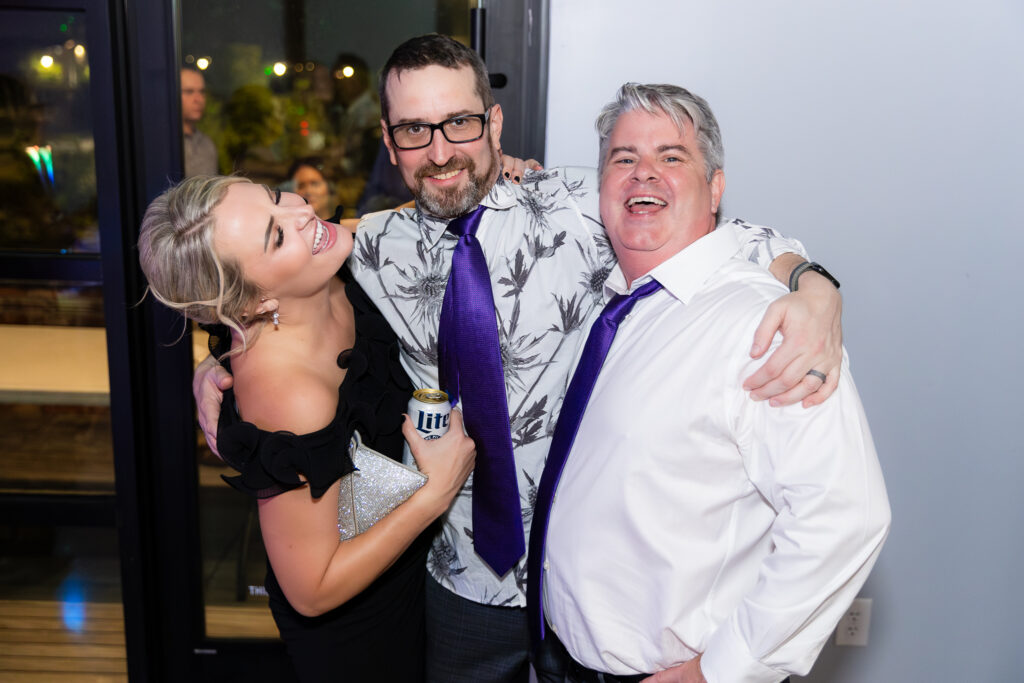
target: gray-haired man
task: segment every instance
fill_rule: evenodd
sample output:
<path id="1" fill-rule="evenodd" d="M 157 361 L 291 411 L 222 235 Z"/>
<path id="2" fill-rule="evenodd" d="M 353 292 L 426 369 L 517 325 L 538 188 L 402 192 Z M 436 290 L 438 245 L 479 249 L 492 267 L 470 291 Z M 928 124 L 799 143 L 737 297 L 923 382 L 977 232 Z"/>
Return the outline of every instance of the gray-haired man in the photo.
<path id="1" fill-rule="evenodd" d="M 601 143 L 600 212 L 618 262 L 605 282 L 606 313 L 595 325 L 568 389 L 539 489 L 530 546 L 530 616 L 535 638 L 558 638 L 571 656 L 570 681 L 663 681 L 728 683 L 780 681 L 791 673 L 806 674 L 830 632 L 867 577 L 889 529 L 889 507 L 870 433 L 852 380 L 845 366 L 835 395 L 821 406 L 776 408 L 748 400 L 742 382 L 760 363 L 747 355 L 747 340 L 769 305 L 787 289 L 741 257 L 731 222 L 718 225 L 717 215 L 725 184 L 719 128 L 705 101 L 676 86 L 626 84 L 597 120 Z M 626 302 L 632 307 L 627 318 L 617 313 Z M 607 326 L 619 325 L 609 346 Z"/>

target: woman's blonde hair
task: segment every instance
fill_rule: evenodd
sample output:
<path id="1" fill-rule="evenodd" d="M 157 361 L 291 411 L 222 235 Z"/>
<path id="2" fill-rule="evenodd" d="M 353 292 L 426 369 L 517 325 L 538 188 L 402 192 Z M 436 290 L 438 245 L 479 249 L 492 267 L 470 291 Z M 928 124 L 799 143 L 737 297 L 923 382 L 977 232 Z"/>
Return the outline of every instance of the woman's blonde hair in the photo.
<path id="1" fill-rule="evenodd" d="M 170 188 L 151 202 L 145 213 L 141 226 L 138 243 L 140 264 L 149 284 L 148 288 L 159 301 L 186 317 L 201 323 L 222 323 L 241 336 L 244 346 L 253 341 L 264 323 L 270 319 L 270 313 L 251 314 L 261 295 L 259 287 L 245 278 L 237 261 L 219 258 L 213 246 L 215 222 L 213 212 L 233 184 L 252 182 L 245 178 L 234 176 L 193 176 Z"/>

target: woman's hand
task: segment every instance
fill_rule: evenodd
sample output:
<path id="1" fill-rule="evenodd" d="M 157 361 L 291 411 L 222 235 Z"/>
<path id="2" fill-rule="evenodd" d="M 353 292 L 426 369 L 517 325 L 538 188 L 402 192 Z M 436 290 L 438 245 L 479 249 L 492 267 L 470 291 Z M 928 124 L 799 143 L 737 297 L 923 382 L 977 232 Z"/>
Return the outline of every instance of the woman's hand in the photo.
<path id="1" fill-rule="evenodd" d="M 420 471 L 428 476 L 428 482 L 416 493 L 432 497 L 440 506 L 438 515 L 448 508 L 454 498 L 459 492 L 474 467 L 476 451 L 474 442 L 464 432 L 461 411 L 452 409 L 449 430 L 443 437 L 432 440 L 424 440 L 414 427 L 411 419 L 406 415 L 402 429 Z"/>
<path id="2" fill-rule="evenodd" d="M 517 184 L 519 184 L 527 170 L 543 170 L 542 166 L 536 159 L 530 159 L 524 160 L 502 153 L 502 175 L 507 179 Z"/>

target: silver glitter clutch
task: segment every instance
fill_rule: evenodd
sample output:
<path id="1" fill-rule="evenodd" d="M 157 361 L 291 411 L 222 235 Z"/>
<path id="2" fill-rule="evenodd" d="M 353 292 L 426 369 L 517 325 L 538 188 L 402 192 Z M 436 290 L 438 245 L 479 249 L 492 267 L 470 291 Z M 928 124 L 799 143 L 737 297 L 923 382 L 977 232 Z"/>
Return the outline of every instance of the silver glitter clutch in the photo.
<path id="1" fill-rule="evenodd" d="M 354 431 L 349 447 L 349 453 L 356 470 L 341 478 L 338 508 L 338 527 L 341 540 L 349 539 L 365 531 L 413 495 L 426 481 L 428 477 L 417 470 L 389 458 L 364 445 L 358 432 Z"/>

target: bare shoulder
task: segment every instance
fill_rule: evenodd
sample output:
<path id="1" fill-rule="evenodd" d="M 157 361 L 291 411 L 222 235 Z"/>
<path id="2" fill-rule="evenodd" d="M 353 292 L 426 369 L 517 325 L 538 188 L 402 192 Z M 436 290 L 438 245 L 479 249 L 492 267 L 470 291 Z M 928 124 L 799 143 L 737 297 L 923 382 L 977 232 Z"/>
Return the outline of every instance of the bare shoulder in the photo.
<path id="1" fill-rule="evenodd" d="M 338 384 L 333 374 L 336 368 L 318 368 L 296 355 L 267 353 L 273 350 L 265 347 L 258 354 L 256 347 L 245 354 L 244 362 L 235 364 L 240 366 L 235 372 L 235 395 L 242 418 L 267 432 L 284 430 L 299 434 L 314 432 L 328 425 L 334 417 L 337 408 Z"/>

